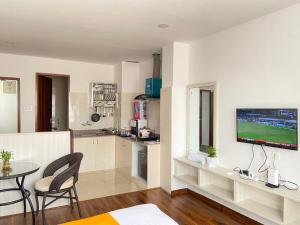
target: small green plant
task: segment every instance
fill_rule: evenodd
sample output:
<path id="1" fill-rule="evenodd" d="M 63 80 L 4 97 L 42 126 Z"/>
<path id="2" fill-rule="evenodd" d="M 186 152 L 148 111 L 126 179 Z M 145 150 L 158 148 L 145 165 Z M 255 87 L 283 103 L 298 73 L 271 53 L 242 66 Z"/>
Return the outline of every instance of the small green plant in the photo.
<path id="1" fill-rule="evenodd" d="M 7 151 L 3 149 L 1 152 L 0 156 L 1 160 L 6 161 L 10 161 L 13 157 L 13 153 L 9 151 Z"/>
<path id="2" fill-rule="evenodd" d="M 208 157 L 214 158 L 215 156 L 216 158 L 216 148 L 212 147 L 214 146 L 209 146 L 207 151 Z"/>

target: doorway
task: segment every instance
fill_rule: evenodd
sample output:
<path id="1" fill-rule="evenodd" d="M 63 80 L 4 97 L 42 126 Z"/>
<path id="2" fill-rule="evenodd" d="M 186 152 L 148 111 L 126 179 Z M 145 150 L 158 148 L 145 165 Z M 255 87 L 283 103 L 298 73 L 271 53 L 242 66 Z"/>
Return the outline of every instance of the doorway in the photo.
<path id="1" fill-rule="evenodd" d="M 69 98 L 70 76 L 68 75 L 53 74 L 43 73 L 36 73 L 36 87 L 37 105 L 36 112 L 37 110 L 36 121 L 36 132 L 65 131 L 69 130 Z"/>

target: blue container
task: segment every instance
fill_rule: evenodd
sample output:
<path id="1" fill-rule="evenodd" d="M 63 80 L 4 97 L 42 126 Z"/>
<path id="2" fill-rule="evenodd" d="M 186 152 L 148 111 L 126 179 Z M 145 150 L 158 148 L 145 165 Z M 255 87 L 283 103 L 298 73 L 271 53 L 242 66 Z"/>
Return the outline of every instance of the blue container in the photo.
<path id="1" fill-rule="evenodd" d="M 162 79 L 160 78 L 148 78 L 147 80 L 146 78 L 146 82 L 145 93 L 146 95 L 152 98 L 160 98 L 160 90 L 162 86 Z"/>

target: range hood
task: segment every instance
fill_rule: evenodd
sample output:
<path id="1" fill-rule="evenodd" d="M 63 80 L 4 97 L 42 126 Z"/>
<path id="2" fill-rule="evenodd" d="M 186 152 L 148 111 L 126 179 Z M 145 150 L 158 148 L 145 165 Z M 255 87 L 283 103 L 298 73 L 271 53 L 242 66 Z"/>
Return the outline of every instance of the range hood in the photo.
<path id="1" fill-rule="evenodd" d="M 153 73 L 152 78 L 150 78 L 146 79 L 145 92 L 146 96 L 152 98 L 160 98 L 160 90 L 162 86 L 161 71 L 161 54 L 155 53 L 153 55 Z"/>

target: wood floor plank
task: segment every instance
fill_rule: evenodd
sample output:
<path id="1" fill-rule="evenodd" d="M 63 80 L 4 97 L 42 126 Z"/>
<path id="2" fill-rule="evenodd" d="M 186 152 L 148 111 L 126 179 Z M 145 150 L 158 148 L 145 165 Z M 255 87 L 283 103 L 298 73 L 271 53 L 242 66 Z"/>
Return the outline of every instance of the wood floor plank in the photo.
<path id="1" fill-rule="evenodd" d="M 148 190 L 130 193 L 90 200 L 80 202 L 83 217 L 90 217 L 102 213 L 118 209 L 146 203 L 151 203 L 155 204 L 164 212 L 171 217 L 181 225 L 258 225 L 260 224 L 223 206 L 220 205 L 204 197 L 198 196 L 189 192 L 184 195 L 179 195 L 173 198 L 167 193 L 161 189 L 154 189 L 152 190 Z M 69 221 L 79 219 L 76 207 L 72 208 L 68 206 L 64 206 L 56 208 L 48 209 L 46 214 L 48 225 L 55 225 Z M 31 225 L 31 219 L 28 213 L 25 219 L 22 214 L 21 214 L 0 218 L 0 225 Z M 41 225 L 41 212 L 37 217 L 37 225 Z"/>

